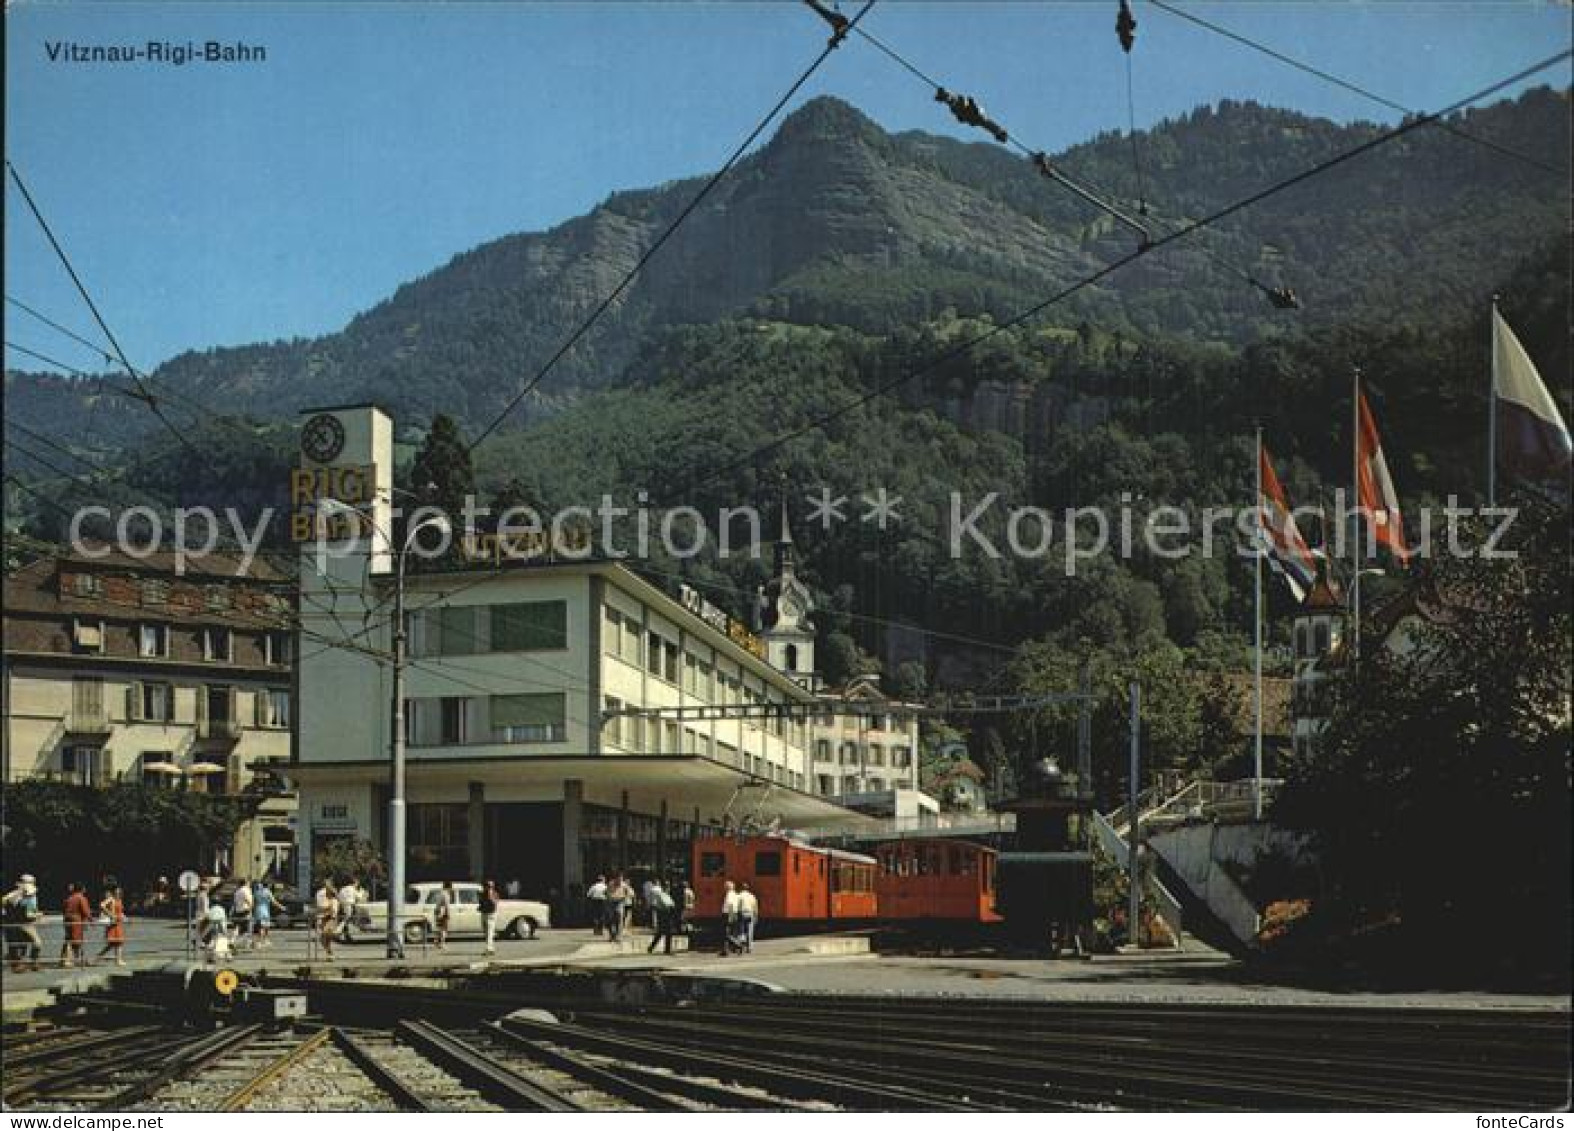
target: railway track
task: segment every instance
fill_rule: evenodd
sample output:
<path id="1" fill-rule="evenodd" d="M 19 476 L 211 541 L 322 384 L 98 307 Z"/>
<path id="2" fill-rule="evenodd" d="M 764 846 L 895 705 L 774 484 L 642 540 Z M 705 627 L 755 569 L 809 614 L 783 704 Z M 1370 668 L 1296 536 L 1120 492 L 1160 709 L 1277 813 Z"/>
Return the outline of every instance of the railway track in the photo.
<path id="1" fill-rule="evenodd" d="M 313 998 L 322 1021 L 309 1031 L 269 1031 L 243 1024 L 201 1035 L 145 1024 L 141 1013 L 115 1030 L 72 1024 L 5 1039 L 5 1106 L 32 1110 L 311 1111 L 624 1111 L 877 1110 L 983 1112 L 1078 1110 L 1537 1110 L 1561 1108 L 1568 1100 L 1569 1016 L 1563 1012 L 1075 1005 L 1017 1002 L 775 995 L 726 1002 L 629 1005 L 556 1001 L 548 1015 L 497 995 L 341 983 Z"/>

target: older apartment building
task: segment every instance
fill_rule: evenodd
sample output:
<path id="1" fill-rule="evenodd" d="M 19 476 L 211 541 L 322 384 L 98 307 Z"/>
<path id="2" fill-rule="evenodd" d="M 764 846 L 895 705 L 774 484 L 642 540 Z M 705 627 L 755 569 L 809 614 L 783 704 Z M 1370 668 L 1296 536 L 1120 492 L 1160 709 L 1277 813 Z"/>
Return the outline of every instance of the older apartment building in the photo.
<path id="1" fill-rule="evenodd" d="M 248 872 L 283 871 L 291 861 L 293 797 L 266 766 L 286 767 L 291 752 L 293 631 L 291 585 L 264 566 L 237 578 L 237 562 L 227 556 L 207 556 L 178 575 L 168 554 L 135 557 L 103 549 L 84 554 L 65 552 L 30 563 L 4 579 L 4 780 L 47 778 L 97 787 L 128 780 L 199 792 L 236 793 L 251 788 L 267 795 L 257 818 L 237 830 L 231 866 Z"/>

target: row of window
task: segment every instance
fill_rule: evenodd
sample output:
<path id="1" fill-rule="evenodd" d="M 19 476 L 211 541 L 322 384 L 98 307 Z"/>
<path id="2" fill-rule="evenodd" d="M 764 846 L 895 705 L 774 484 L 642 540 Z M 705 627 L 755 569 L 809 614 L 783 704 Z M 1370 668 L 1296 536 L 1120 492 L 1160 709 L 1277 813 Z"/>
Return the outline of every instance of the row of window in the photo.
<path id="1" fill-rule="evenodd" d="M 824 796 L 865 792 L 881 792 L 896 788 L 903 783 L 897 781 L 887 782 L 883 777 L 870 777 L 866 779 L 866 785 L 860 786 L 860 778 L 855 775 L 848 775 L 841 778 L 839 787 L 837 776 L 832 774 L 820 774 L 816 776 L 817 794 Z"/>
<path id="2" fill-rule="evenodd" d="M 429 746 L 486 743 L 509 744 L 536 744 L 566 742 L 566 695 L 562 693 L 527 693 L 501 695 L 410 699 L 406 703 L 406 739 L 412 745 Z"/>
<path id="3" fill-rule="evenodd" d="M 770 761 L 762 756 L 740 752 L 736 746 L 673 720 L 648 717 L 611 714 L 603 725 L 603 741 L 636 753 L 700 755 L 745 770 L 755 775 L 800 789 L 804 787 L 806 776 Z M 625 703 L 614 697 L 606 697 L 606 708 L 610 713 L 624 709 Z"/>
<path id="4" fill-rule="evenodd" d="M 168 659 L 171 654 L 171 625 L 159 622 L 145 622 L 137 625 L 137 657 L 149 659 Z M 210 662 L 230 663 L 234 661 L 234 631 L 228 627 L 210 626 L 199 629 L 197 633 L 203 660 Z M 105 628 L 102 621 L 78 617 L 73 620 L 73 649 L 80 654 L 104 654 Z M 270 665 L 287 666 L 293 660 L 293 637 L 288 632 L 270 632 L 263 635 L 264 662 Z"/>
<path id="5" fill-rule="evenodd" d="M 678 643 L 656 630 L 642 631 L 637 619 L 609 606 L 603 606 L 603 651 L 699 699 L 721 706 L 748 706 L 786 705 L 786 700 L 764 694 L 761 689 L 749 685 L 737 675 L 720 670 L 709 661 L 683 649 Z M 800 745 L 805 736 L 803 722 L 780 717 L 762 718 L 745 720 L 752 727 L 763 729 L 785 738 L 791 729 Z"/>
<path id="6" fill-rule="evenodd" d="M 841 742 L 838 752 L 839 759 L 833 757 L 830 740 L 819 739 L 815 741 L 814 758 L 816 762 L 830 762 L 839 760 L 842 765 L 859 765 L 858 744 L 851 742 Z M 872 743 L 867 746 L 867 757 L 862 761 L 865 765 L 881 767 L 886 765 L 886 749 L 882 744 Z M 911 764 L 911 750 L 906 747 L 893 747 L 889 750 L 891 767 L 900 769 L 909 768 Z"/>
<path id="7" fill-rule="evenodd" d="M 429 657 L 562 650 L 567 648 L 567 601 L 549 600 L 478 606 L 447 606 L 414 612 L 408 618 L 410 651 L 413 657 Z"/>
<path id="8" fill-rule="evenodd" d="M 206 684 L 195 688 L 193 718 L 186 720 L 177 719 L 175 685 L 167 681 L 133 681 L 126 687 L 125 718 L 128 722 L 174 723 L 182 721 L 211 726 L 239 724 L 237 688 L 231 685 Z M 104 679 L 95 677 L 75 677 L 72 682 L 71 720 L 74 726 L 107 725 L 109 716 L 105 708 Z M 290 692 L 286 689 L 260 688 L 254 691 L 252 725 L 269 729 L 288 729 L 291 718 Z"/>
<path id="9" fill-rule="evenodd" d="M 189 769 L 179 774 L 171 774 L 165 767 L 175 764 L 173 751 L 150 751 L 144 750 L 130 776 L 148 785 L 177 786 L 191 792 L 222 792 L 225 786 L 233 783 L 238 789 L 242 763 L 238 756 L 232 756 L 224 768 L 203 773 L 192 773 Z M 72 783 L 91 786 L 110 781 L 112 777 L 107 750 L 95 745 L 62 745 L 59 751 L 59 779 Z"/>

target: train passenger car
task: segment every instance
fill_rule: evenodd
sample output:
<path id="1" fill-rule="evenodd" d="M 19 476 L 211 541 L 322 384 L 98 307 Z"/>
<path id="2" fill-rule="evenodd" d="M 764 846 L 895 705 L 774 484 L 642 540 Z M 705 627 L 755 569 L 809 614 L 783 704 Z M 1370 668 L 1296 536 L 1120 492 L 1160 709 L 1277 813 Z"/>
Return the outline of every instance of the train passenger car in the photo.
<path id="1" fill-rule="evenodd" d="M 950 839 L 911 839 L 880 844 L 875 851 L 879 866 L 876 883 L 880 919 L 893 921 L 940 920 L 992 923 L 1001 921 L 995 907 L 997 854 L 994 849 L 970 842 Z"/>
<path id="2" fill-rule="evenodd" d="M 696 899 L 696 919 L 707 920 L 719 918 L 726 882 L 746 883 L 759 899 L 762 924 L 800 923 L 872 919 L 876 916 L 875 860 L 869 856 L 813 846 L 782 836 L 740 836 L 718 835 L 696 839 L 693 849 L 692 873 Z"/>

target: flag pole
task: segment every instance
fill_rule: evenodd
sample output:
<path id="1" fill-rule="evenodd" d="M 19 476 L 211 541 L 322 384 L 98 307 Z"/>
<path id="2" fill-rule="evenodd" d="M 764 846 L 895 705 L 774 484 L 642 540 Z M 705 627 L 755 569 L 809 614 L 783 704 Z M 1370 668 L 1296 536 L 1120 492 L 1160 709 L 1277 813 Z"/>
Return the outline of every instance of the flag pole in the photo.
<path id="1" fill-rule="evenodd" d="M 1497 441 L 1497 346 L 1499 314 L 1498 309 L 1499 295 L 1495 292 L 1492 297 L 1492 309 L 1490 346 L 1492 356 L 1490 374 L 1488 405 L 1488 429 L 1487 444 L 1488 458 L 1487 481 L 1487 506 L 1495 506 L 1496 487 Z"/>
<path id="2" fill-rule="evenodd" d="M 1264 716 L 1263 701 L 1263 562 L 1266 538 L 1263 527 L 1262 432 L 1260 425 L 1256 431 L 1256 487 L 1254 504 L 1257 512 L 1258 541 L 1255 564 L 1254 636 L 1255 640 L 1255 732 L 1254 755 L 1253 807 L 1254 820 L 1262 821 L 1263 740 Z"/>
<path id="3" fill-rule="evenodd" d="M 1360 491 L 1360 449 L 1361 445 L 1360 426 L 1361 372 L 1358 364 L 1353 369 L 1352 425 L 1352 490 L 1354 501 L 1355 528 L 1352 543 L 1352 655 L 1357 665 L 1360 657 L 1360 632 L 1361 610 L 1360 589 L 1361 567 L 1361 546 L 1365 528 Z"/>

